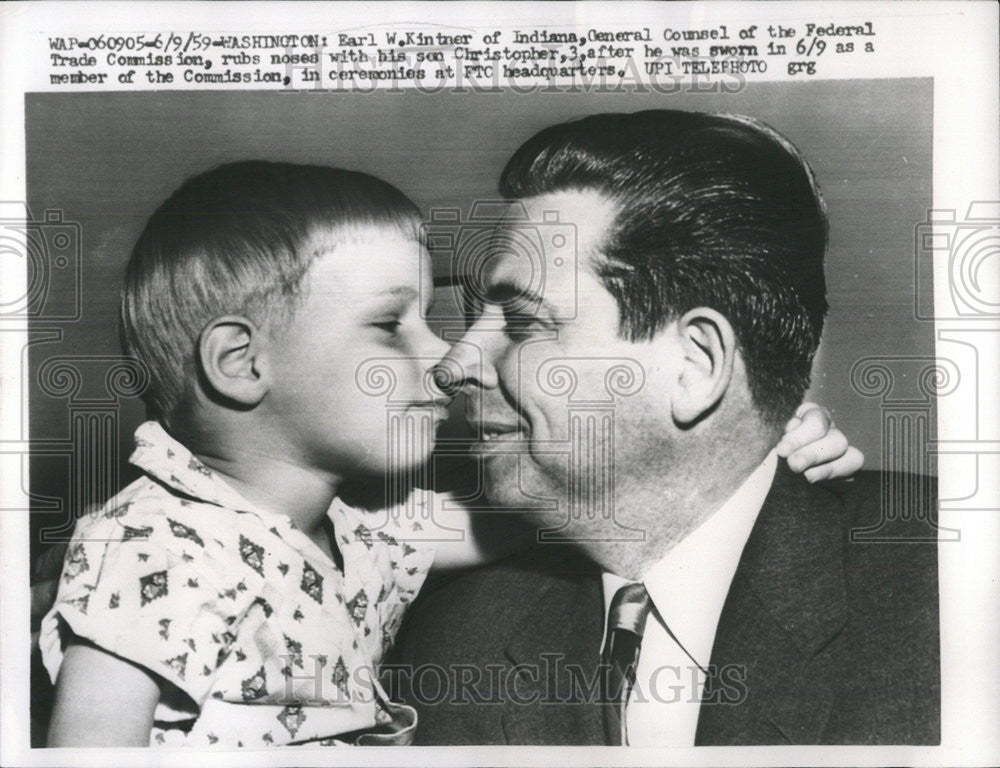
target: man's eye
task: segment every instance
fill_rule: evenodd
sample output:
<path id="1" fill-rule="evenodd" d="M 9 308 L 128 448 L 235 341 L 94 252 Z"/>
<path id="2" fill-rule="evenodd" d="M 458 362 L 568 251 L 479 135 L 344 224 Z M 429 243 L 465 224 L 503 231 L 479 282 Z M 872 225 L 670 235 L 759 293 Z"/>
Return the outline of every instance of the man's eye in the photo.
<path id="1" fill-rule="evenodd" d="M 400 325 L 400 321 L 395 319 L 391 320 L 385 320 L 372 323 L 373 327 L 379 328 L 379 329 L 389 333 L 395 333 Z"/>
<path id="2" fill-rule="evenodd" d="M 484 306 L 483 302 L 475 300 L 471 298 L 466 298 L 463 302 L 462 309 L 462 313 L 465 323 L 466 329 L 470 328 L 477 322 L 484 312 Z"/>
<path id="3" fill-rule="evenodd" d="M 505 316 L 504 332 L 512 339 L 521 339 L 525 338 L 537 327 L 538 323 L 536 318 L 529 316 L 512 313 Z"/>
<path id="4" fill-rule="evenodd" d="M 481 312 L 465 312 L 463 314 L 465 326 L 466 330 L 467 330 L 477 323 L 480 318 L 482 314 Z"/>

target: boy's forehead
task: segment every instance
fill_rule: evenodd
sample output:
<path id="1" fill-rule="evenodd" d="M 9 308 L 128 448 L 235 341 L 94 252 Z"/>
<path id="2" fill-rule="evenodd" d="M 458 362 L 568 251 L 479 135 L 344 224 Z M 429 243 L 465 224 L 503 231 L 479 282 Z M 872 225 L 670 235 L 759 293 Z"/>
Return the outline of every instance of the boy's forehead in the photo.
<path id="1" fill-rule="evenodd" d="M 315 259 L 310 276 L 314 289 L 322 285 L 328 290 L 357 293 L 359 300 L 368 297 L 408 298 L 421 292 L 424 283 L 429 277 L 429 259 L 423 246 L 414 235 L 390 224 L 329 228 L 324 232 L 317 232 L 308 246 L 313 253 Z"/>

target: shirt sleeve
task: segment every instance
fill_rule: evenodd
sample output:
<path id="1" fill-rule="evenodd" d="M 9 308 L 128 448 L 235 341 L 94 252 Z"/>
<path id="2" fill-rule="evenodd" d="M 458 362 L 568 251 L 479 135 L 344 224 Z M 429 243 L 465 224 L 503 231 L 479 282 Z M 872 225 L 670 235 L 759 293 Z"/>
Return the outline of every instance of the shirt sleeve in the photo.
<path id="1" fill-rule="evenodd" d="M 245 609 L 234 590 L 222 583 L 205 550 L 206 544 L 195 531 L 160 514 L 143 516 L 139 524 L 122 525 L 117 521 L 80 521 L 66 555 L 56 602 L 43 622 L 40 638 L 43 661 L 54 681 L 67 643 L 75 634 L 108 652 L 139 665 L 189 696 L 196 708 L 185 715 L 197 714 L 210 692 L 216 671 L 235 638 L 231 630 Z M 158 712 L 157 719 L 181 719 L 185 712 Z"/>

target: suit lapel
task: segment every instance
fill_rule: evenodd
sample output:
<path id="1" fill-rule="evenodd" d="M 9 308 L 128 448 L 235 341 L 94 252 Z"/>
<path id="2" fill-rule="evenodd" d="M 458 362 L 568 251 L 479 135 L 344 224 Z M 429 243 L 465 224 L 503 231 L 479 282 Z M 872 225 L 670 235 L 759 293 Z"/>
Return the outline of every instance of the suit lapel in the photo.
<path id="1" fill-rule="evenodd" d="M 847 621 L 843 574 L 843 540 L 838 501 L 831 493 L 794 476 L 782 462 L 742 556 L 719 621 L 712 656 L 713 678 L 709 681 L 701 709 L 696 744 L 755 743 L 818 743 L 833 704 L 838 666 L 836 637 Z"/>
<path id="2" fill-rule="evenodd" d="M 600 578 L 591 565 L 575 558 L 553 558 L 549 555 L 552 572 L 544 578 L 528 577 L 523 593 L 527 602 L 522 618 L 510 628 L 504 652 L 509 665 L 504 672 L 505 703 L 502 715 L 503 730 L 508 744 L 602 744 L 604 730 L 601 708 L 596 705 L 596 675 L 599 658 L 603 610 Z M 593 698 L 587 691 L 593 682 Z"/>

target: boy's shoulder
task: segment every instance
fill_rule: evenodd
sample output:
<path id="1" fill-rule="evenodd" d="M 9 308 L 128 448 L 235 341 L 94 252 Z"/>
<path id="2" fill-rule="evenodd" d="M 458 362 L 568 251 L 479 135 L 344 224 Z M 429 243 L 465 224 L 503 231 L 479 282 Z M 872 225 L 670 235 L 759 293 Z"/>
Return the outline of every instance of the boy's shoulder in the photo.
<path id="1" fill-rule="evenodd" d="M 264 539 L 246 526 L 255 522 L 253 518 L 208 502 L 184 498 L 150 478 L 140 478 L 97 509 L 79 519 L 66 552 L 59 590 L 64 601 L 83 598 L 89 593 L 106 593 L 117 607 L 118 598 L 110 597 L 126 584 L 131 591 L 158 597 L 178 588 L 193 599 L 196 591 L 200 596 L 191 605 L 210 604 L 225 597 L 232 603 L 232 611 L 245 606 L 261 595 L 265 582 L 260 564 L 265 547 L 250 542 Z"/>
<path id="2" fill-rule="evenodd" d="M 221 545 L 220 537 L 233 529 L 236 513 L 206 502 L 187 497 L 145 475 L 138 479 L 107 501 L 102 507 L 86 511 L 77 521 L 73 538 L 78 541 L 125 542 L 140 538 L 152 542 L 161 541 L 167 549 L 173 549 L 192 542 L 202 546 L 210 539 Z"/>

